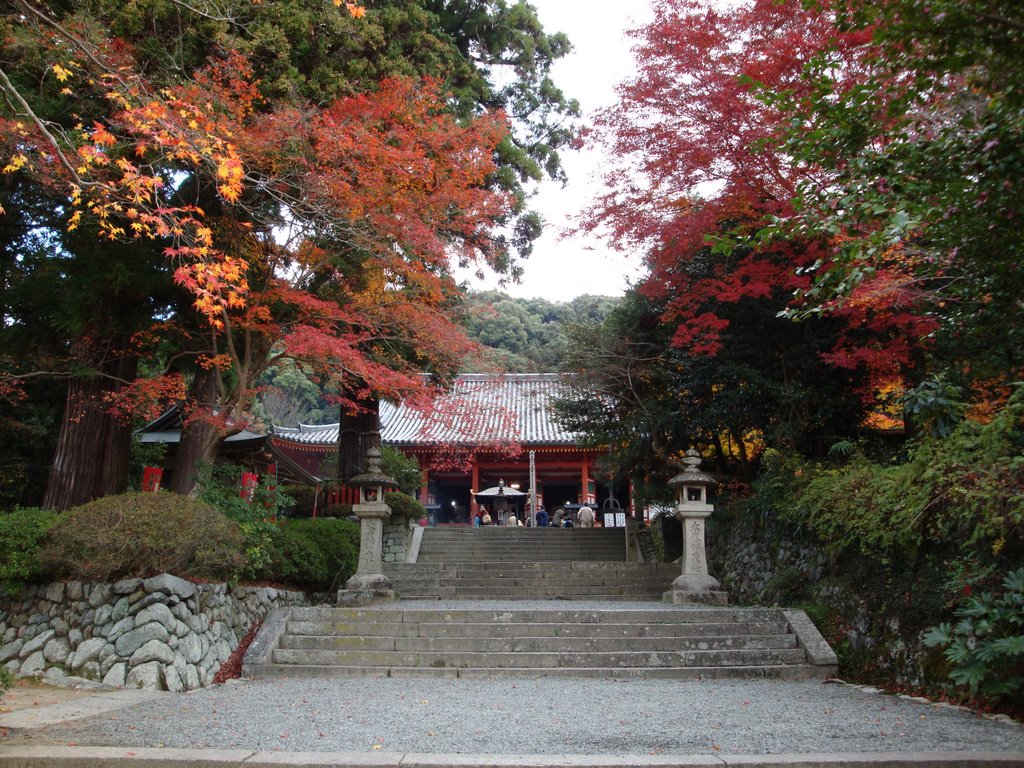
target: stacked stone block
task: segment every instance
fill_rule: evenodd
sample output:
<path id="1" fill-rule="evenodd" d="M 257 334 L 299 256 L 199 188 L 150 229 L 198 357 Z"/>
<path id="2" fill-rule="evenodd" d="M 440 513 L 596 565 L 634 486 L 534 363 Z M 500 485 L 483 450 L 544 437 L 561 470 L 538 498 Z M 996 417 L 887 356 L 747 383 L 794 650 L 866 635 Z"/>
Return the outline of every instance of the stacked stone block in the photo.
<path id="1" fill-rule="evenodd" d="M 0 594 L 0 663 L 16 675 L 37 675 L 52 679 L 73 675 L 112 685 L 174 691 L 190 690 L 208 685 L 251 626 L 275 608 L 308 604 L 303 593 L 266 588 L 193 583 L 167 573 L 147 579 L 125 579 L 112 584 L 71 581 L 26 587 L 18 596 Z"/>

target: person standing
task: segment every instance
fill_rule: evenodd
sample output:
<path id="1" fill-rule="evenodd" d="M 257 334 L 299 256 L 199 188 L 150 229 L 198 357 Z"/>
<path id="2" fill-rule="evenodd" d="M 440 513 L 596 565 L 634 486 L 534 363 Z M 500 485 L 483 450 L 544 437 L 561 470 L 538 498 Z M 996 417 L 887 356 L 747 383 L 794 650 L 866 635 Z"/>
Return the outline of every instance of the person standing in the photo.
<path id="1" fill-rule="evenodd" d="M 595 517 L 593 509 L 587 505 L 580 508 L 578 515 L 578 520 L 581 527 L 586 528 L 592 528 L 594 525 Z"/>

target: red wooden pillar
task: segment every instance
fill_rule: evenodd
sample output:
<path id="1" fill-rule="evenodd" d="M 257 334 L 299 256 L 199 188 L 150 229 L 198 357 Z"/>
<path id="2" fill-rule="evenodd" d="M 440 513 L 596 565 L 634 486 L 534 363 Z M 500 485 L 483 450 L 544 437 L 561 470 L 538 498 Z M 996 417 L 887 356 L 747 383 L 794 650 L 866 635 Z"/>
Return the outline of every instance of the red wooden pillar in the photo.
<path id="1" fill-rule="evenodd" d="M 478 505 L 474 493 L 482 489 L 479 486 L 479 468 L 475 458 L 471 464 L 471 482 L 470 497 L 469 514 L 471 523 L 478 511 Z"/>
<path id="2" fill-rule="evenodd" d="M 421 485 L 418 494 L 418 499 L 421 504 L 425 505 L 429 503 L 429 469 L 421 469 Z"/>
<path id="3" fill-rule="evenodd" d="M 578 503 L 585 503 L 587 499 L 589 475 L 589 461 L 587 458 L 583 458 L 581 465 L 581 475 L 580 494 L 578 499 Z"/>

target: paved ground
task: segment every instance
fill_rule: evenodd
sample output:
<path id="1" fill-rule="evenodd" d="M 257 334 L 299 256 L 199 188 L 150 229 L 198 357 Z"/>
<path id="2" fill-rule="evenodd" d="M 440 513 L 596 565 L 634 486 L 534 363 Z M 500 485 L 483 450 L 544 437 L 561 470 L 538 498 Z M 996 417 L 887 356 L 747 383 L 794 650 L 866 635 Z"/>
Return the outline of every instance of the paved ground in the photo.
<path id="1" fill-rule="evenodd" d="M 243 680 L 184 694 L 45 687 L 23 684 L 0 702 L 0 768 L 72 768 L 226 766 L 285 764 L 320 766 L 539 768 L 665 768 L 669 766 L 757 766 L 879 768 L 970 765 L 974 768 L 1024 767 L 1024 725 L 984 718 L 974 713 L 839 683 L 754 680 L 673 681 L 548 678 L 315 677 Z"/>
<path id="2" fill-rule="evenodd" d="M 863 753 L 992 752 L 1015 755 L 1024 766 L 1024 726 L 982 718 L 976 714 L 834 683 L 759 681 L 620 681 L 541 678 L 504 679 L 359 678 L 242 680 L 187 694 L 95 693 L 70 692 L 65 702 L 25 707 L 0 715 L 4 746 L 59 745 L 385 754 L 550 755 L 708 756 Z M 34 722 L 16 721 L 18 715 L 32 714 Z"/>

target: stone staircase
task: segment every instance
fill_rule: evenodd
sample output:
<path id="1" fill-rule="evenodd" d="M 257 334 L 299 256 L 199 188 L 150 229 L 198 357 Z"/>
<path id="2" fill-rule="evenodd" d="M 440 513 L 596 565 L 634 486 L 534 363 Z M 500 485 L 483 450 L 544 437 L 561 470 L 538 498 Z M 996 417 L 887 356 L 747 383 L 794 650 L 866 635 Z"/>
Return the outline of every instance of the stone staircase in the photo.
<path id="1" fill-rule="evenodd" d="M 626 534 L 623 528 L 580 528 L 562 529 L 556 528 L 496 527 L 468 528 L 423 528 L 417 563 L 490 562 L 624 562 L 626 558 Z"/>
<path id="2" fill-rule="evenodd" d="M 385 573 L 401 599 L 432 600 L 444 599 L 561 600 L 597 599 L 613 601 L 632 600 L 659 600 L 678 573 L 678 566 L 660 563 L 627 563 L 625 529 L 496 528 L 424 528 L 416 563 L 385 563 Z"/>
<path id="3" fill-rule="evenodd" d="M 659 600 L 678 573 L 678 566 L 667 564 L 628 563 L 575 561 L 558 563 L 548 562 L 533 563 L 498 561 L 392 564 L 384 569 L 399 597 L 410 600 L 468 599 L 483 600 L 577 600 L 586 599 L 612 601 Z"/>
<path id="4" fill-rule="evenodd" d="M 674 606 L 658 602 L 679 571 L 676 565 L 625 562 L 625 532 L 621 529 L 423 529 L 417 563 L 388 564 L 385 570 L 403 601 L 374 607 L 313 607 L 274 612 L 268 617 L 244 659 L 245 675 L 382 675 L 504 676 L 519 675 L 679 679 L 741 677 L 807 678 L 834 675 L 837 658 L 803 612 L 778 609 Z M 540 604 L 518 607 L 509 600 L 539 600 Z"/>
<path id="5" fill-rule="evenodd" d="M 296 608 L 271 615 L 246 656 L 244 674 L 261 676 L 280 674 L 324 676 L 373 675 L 511 676 L 516 675 L 681 679 L 747 677 L 798 679 L 829 676 L 835 672 L 835 658 L 802 613 L 778 609 L 651 606 L 645 610 L 590 607 L 510 610 L 505 607 L 452 609 L 423 607 L 386 606 L 367 608 Z"/>

